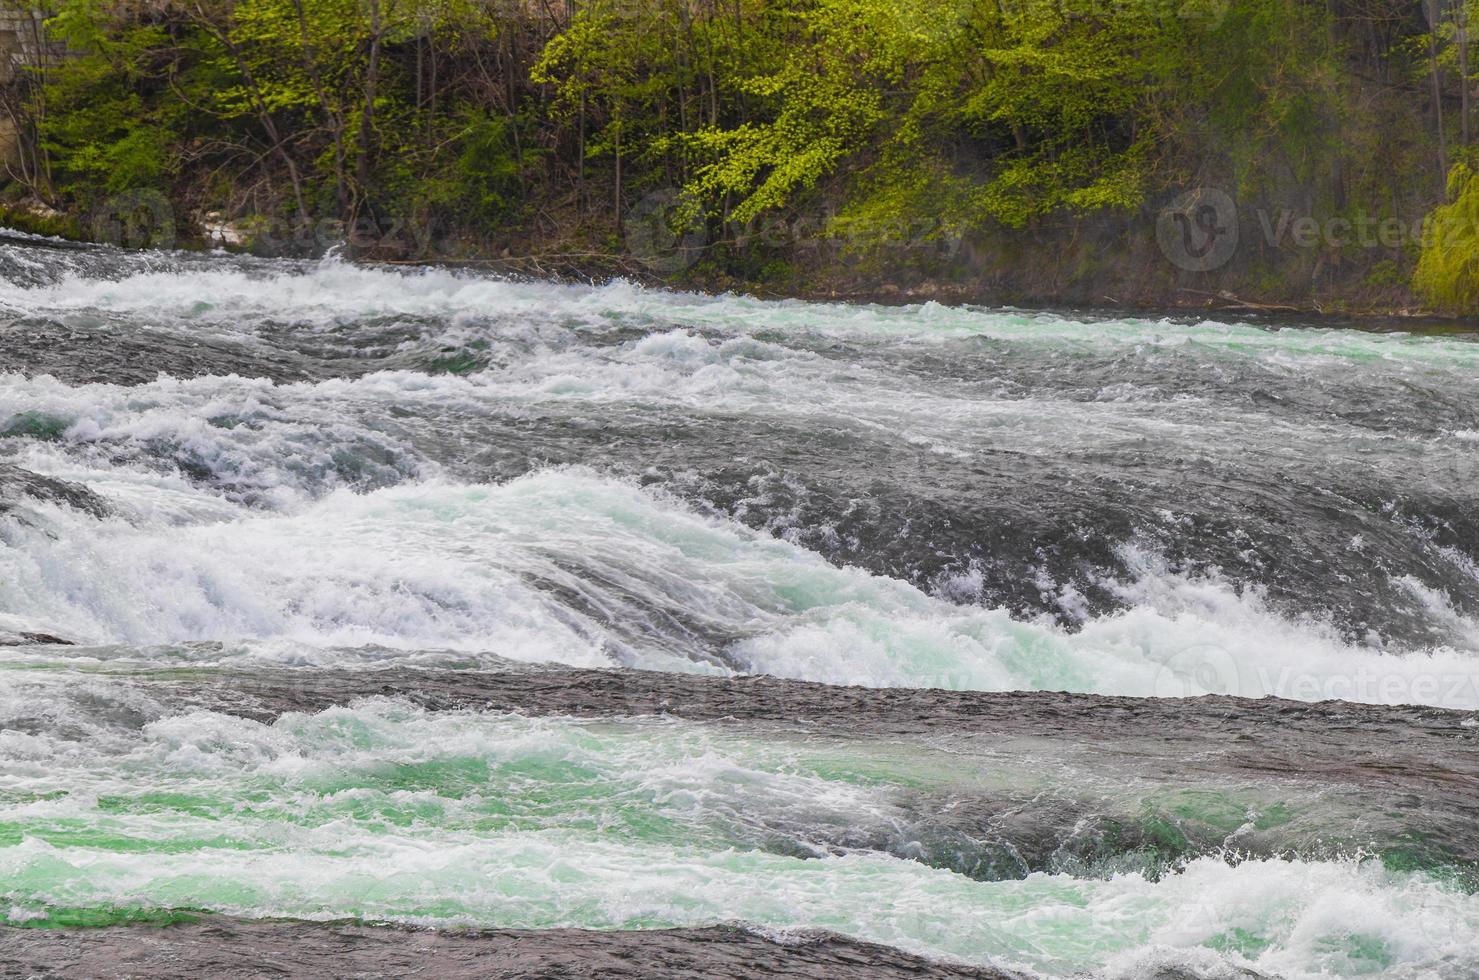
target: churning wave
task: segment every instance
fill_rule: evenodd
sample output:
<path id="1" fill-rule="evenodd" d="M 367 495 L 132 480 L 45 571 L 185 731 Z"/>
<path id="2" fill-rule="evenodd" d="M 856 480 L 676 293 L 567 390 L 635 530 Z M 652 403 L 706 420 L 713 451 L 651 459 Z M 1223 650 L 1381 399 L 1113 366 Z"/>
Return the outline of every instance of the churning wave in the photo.
<path id="1" fill-rule="evenodd" d="M 1211 693 L 1479 707 L 1472 650 L 1447 649 L 1402 654 L 1349 645 L 1321 622 L 1292 623 L 1223 581 L 1170 574 L 1152 555 L 1130 556 L 1141 577 L 1116 585 L 1131 605 L 1070 631 L 1050 620 L 1022 621 L 1002 610 L 955 604 L 905 583 L 832 564 L 800 547 L 723 519 L 695 513 L 680 501 L 581 469 L 545 470 L 495 487 L 425 481 L 361 494 L 342 489 L 289 513 L 233 513 L 219 501 L 215 511 L 177 487 L 135 483 L 116 500 L 142 528 L 121 517 L 103 520 L 56 505 L 39 511 L 33 524 L 7 527 L 0 590 L 13 629 L 56 634 L 86 645 L 159 645 L 203 640 L 264 641 L 242 647 L 241 657 L 325 663 L 341 648 L 375 645 L 435 661 L 488 658 L 671 670 L 741 671 L 841 684 L 1171 696 Z"/>
<path id="2" fill-rule="evenodd" d="M 832 685 L 1185 698 L 1207 693 L 1479 709 L 1479 405 L 1471 395 L 1479 348 L 1472 336 L 946 308 L 790 302 L 506 280 L 463 272 L 0 243 L 0 919 L 15 926 L 103 925 L 198 908 L 237 915 L 482 927 L 633 929 L 737 921 L 777 934 L 818 927 L 928 955 L 1050 975 L 1455 976 L 1476 958 L 1477 906 L 1462 808 L 1446 798 L 1426 825 L 1395 801 L 1459 779 L 1429 772 L 1383 788 L 1381 815 L 1368 814 L 1349 773 L 1282 781 L 1277 757 L 1262 767 L 1135 770 L 1135 732 L 1112 754 L 1033 736 L 995 747 L 978 738 L 767 728 L 743 717 L 708 724 L 601 711 L 586 719 L 416 707 L 395 693 L 261 719 L 166 699 L 166 685 L 257 676 L 467 677 L 518 662 L 730 676 L 760 674 Z M 1445 738 L 1464 733 L 1462 716 L 1433 714 Z"/>
<path id="3" fill-rule="evenodd" d="M 980 878 L 933 866 L 909 850 L 910 826 L 890 783 L 961 777 L 950 761 L 882 758 L 854 745 L 755 739 L 667 721 L 598 723 L 462 712 L 429 713 L 377 698 L 313 715 L 290 714 L 269 725 L 207 712 L 159 716 L 140 703 L 143 726 L 71 716 L 82 731 L 0 737 L 13 805 L 1 827 L 15 842 L 0 851 L 11 902 L 3 917 L 13 925 L 90 917 L 95 924 L 126 920 L 130 909 L 192 907 L 254 917 L 353 918 L 434 926 L 656 928 L 738 920 L 776 931 L 819 926 L 933 956 L 1062 975 L 1101 969 L 1107 976 L 1138 976 L 1155 963 L 1223 969 L 1242 965 L 1278 976 L 1422 975 L 1421 970 L 1457 968 L 1476 955 L 1479 900 L 1418 871 L 1390 870 L 1373 861 L 1194 858 L 1169 875 L 1045 872 Z M 869 842 L 891 832 L 899 842 L 891 854 Z"/>

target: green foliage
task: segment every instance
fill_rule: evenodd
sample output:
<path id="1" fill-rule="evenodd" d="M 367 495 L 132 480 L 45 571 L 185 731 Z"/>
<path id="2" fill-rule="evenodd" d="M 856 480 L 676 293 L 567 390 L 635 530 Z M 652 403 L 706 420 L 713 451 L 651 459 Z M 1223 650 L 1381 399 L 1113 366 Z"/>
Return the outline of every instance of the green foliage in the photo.
<path id="1" fill-rule="evenodd" d="M 584 155 L 596 159 L 624 141 L 629 154 L 676 171 L 691 207 L 718 221 L 746 224 L 766 214 L 786 211 L 820 189 L 839 205 L 832 231 L 858 242 L 868 228 L 921 217 L 954 229 L 992 223 L 1019 226 L 1056 211 L 1088 212 L 1139 207 L 1180 149 L 1186 129 L 1251 131 L 1236 144 L 1239 160 L 1253 165 L 1270 141 L 1295 145 L 1301 167 L 1318 158 L 1337 102 L 1327 83 L 1333 56 L 1322 40 L 1327 26 L 1319 9 L 1270 0 L 1239 2 L 1224 19 L 1221 5 L 1189 3 L 1170 16 L 1153 5 L 1027 0 L 1006 4 L 953 0 L 744 0 L 729 20 L 696 17 L 674 44 L 670 7 L 655 1 L 649 17 L 622 18 L 598 2 L 548 43 L 531 76 L 554 94 L 555 120 L 567 124 L 579 106 L 582 126 L 599 114 Z"/>
<path id="2" fill-rule="evenodd" d="M 1414 278 L 1414 285 L 1422 296 L 1435 307 L 1454 313 L 1471 314 L 1479 311 L 1479 182 L 1473 169 L 1463 162 L 1453 168 L 1448 177 L 1448 189 L 1450 202 L 1435 209 L 1425 222 L 1422 248 Z"/>
<path id="3" fill-rule="evenodd" d="M 513 139 L 514 121 L 474 112 L 464 117 L 462 127 L 453 140 L 458 152 L 436 176 L 426 175 L 414 180 L 407 192 L 422 209 L 434 209 L 497 225 L 517 210 L 524 163 Z"/>
<path id="4" fill-rule="evenodd" d="M 495 218 L 508 212 L 513 204 L 520 174 L 520 161 L 510 138 L 511 122 L 505 118 L 473 116 L 460 137 L 461 150 L 452 169 L 461 194 L 467 202 L 481 214 Z"/>
<path id="5" fill-rule="evenodd" d="M 25 210 L 21 210 L 0 206 L 0 226 L 38 235 L 74 239 L 81 237 L 83 231 L 75 217 L 65 215 L 35 214 Z M 10 433 L 1 431 L 0 435 Z"/>
<path id="6" fill-rule="evenodd" d="M 1207 182 L 1261 201 L 1296 189 L 1299 214 L 1420 214 L 1435 193 L 1436 134 L 1426 123 L 1429 71 L 1446 94 L 1447 147 L 1454 147 L 1458 36 L 1449 21 L 1430 29 L 1405 0 L 1369 0 L 1357 15 L 1344 5 L 1275 0 L 724 0 L 586 0 L 574 5 L 487 4 L 484 0 L 116 0 L 56 0 L 49 28 L 72 54 L 32 80 L 28 117 L 39 161 L 24 176 L 28 192 L 73 214 L 134 189 L 166 193 L 181 213 L 219 211 L 269 222 L 330 217 L 377 227 L 409 221 L 477 238 L 535 228 L 596 248 L 621 248 L 624 215 L 650 191 L 679 191 L 674 228 L 707 221 L 712 247 L 703 260 L 778 270 L 792 257 L 763 233 L 767 223 L 797 220 L 857 254 L 900 240 L 949 242 L 977 230 L 1034 228 L 1059 216 L 1134 212 L 1166 188 Z M 1456 243 L 1425 249 L 1418 280 L 1433 301 L 1469 309 L 1472 197 L 1466 172 L 1456 171 L 1454 197 L 1430 221 Z"/>
<path id="7" fill-rule="evenodd" d="M 49 73 L 43 92 L 47 110 L 37 126 L 40 145 L 59 161 L 54 175 L 60 191 L 90 204 L 108 194 L 132 188 L 162 188 L 172 167 L 175 138 L 170 116 L 152 104 L 148 92 L 160 82 L 156 52 L 168 44 L 168 37 L 156 24 L 129 24 L 110 33 L 95 4 L 71 0 L 61 5 L 52 26 L 77 54 L 62 70 Z"/>
<path id="8" fill-rule="evenodd" d="M 706 160 L 685 189 L 695 198 L 715 203 L 730 199 L 737 200 L 728 217 L 741 223 L 785 206 L 797 191 L 810 189 L 867 146 L 888 115 L 882 94 L 886 85 L 900 83 L 907 64 L 898 47 L 905 10 L 859 0 L 826 0 L 798 12 L 797 38 L 787 45 L 784 57 L 769 69 L 736 78 L 737 92 L 750 97 L 757 109 L 755 117 L 731 126 L 711 124 L 686 137 L 687 147 L 695 158 Z"/>

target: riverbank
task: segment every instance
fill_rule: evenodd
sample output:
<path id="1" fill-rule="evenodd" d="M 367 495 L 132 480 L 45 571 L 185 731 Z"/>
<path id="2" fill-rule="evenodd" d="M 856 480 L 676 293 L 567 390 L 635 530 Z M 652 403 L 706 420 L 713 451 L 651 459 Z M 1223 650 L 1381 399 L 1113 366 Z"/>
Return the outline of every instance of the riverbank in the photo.
<path id="1" fill-rule="evenodd" d="M 1479 253 L 1467 83 L 1451 77 L 1467 38 L 1405 6 L 1370 15 L 1263 0 L 1230 8 L 1027 8 L 923 6 L 907 15 L 885 5 L 744 1 L 723 15 L 660 2 L 619 9 L 451 8 L 418 0 L 375 15 L 352 8 L 300 12 L 269 4 L 77 6 L 47 25 L 65 56 L 0 88 L 19 135 L 0 197 L 22 228 L 141 247 L 220 244 L 270 256 L 310 256 L 346 239 L 357 258 L 399 262 L 462 262 L 540 278 L 621 278 L 713 293 L 1018 307 L 1401 317 L 1479 312 L 1472 257 Z"/>
<path id="2" fill-rule="evenodd" d="M 1009 307 L 1096 315 L 1181 316 L 1200 314 L 1256 318 L 1299 319 L 1319 324 L 1368 326 L 1375 321 L 1394 319 L 1441 331 L 1470 329 L 1475 320 L 1449 316 L 1425 307 L 1406 287 L 1388 285 L 1354 289 L 1343 296 L 1328 291 L 1300 296 L 1284 290 L 1267 292 L 1242 277 L 1214 281 L 1180 280 L 1154 269 L 1128 270 L 1084 276 L 1049 268 L 1038 255 L 1007 268 L 981 268 L 969 263 L 929 266 L 904 262 L 890 268 L 876 258 L 850 261 L 844 258 L 771 263 L 771 275 L 749 279 L 714 263 L 666 274 L 655 271 L 641 258 L 625 251 L 562 250 L 559 245 L 519 236 L 489 243 L 457 242 L 441 253 L 411 258 L 408 250 L 371 243 L 355 248 L 340 240 L 315 240 L 307 247 L 283 248 L 280 241 L 261 244 L 248 240 L 228 244 L 198 236 L 174 243 L 187 251 L 221 250 L 247 255 L 322 255 L 331 250 L 369 266 L 454 268 L 528 280 L 599 284 L 621 279 L 654 288 L 668 288 L 714 295 L 731 294 L 760 298 L 904 305 L 932 302 L 950 306 Z M 94 242 L 83 231 L 83 216 L 0 210 L 0 235 L 7 229 L 81 247 Z"/>
<path id="3" fill-rule="evenodd" d="M 76 242 L 237 252 L 268 257 L 312 257 L 334 252 L 361 262 L 394 266 L 445 266 L 539 280 L 598 283 L 616 279 L 700 293 L 888 304 L 924 303 L 1139 314 L 1303 317 L 1335 322 L 1392 319 L 1463 323 L 1428 306 L 1409 285 L 1423 218 L 1383 226 L 1297 218 L 1265 199 L 1228 212 L 1236 245 L 1210 269 L 1195 265 L 1175 234 L 1176 201 L 1126 214 L 1058 218 L 1024 230 L 1002 227 L 946 236 L 937 228 L 871 232 L 851 239 L 829 231 L 824 217 L 793 216 L 765 225 L 712 235 L 698 229 L 679 236 L 665 225 L 672 201 L 636 205 L 616 234 L 582 227 L 576 214 L 548 216 L 545 221 L 492 234 L 443 223 L 278 222 L 263 216 L 180 215 L 164 198 L 129 199 L 92 212 L 52 210 L 36 201 L 0 209 L 0 226 Z"/>

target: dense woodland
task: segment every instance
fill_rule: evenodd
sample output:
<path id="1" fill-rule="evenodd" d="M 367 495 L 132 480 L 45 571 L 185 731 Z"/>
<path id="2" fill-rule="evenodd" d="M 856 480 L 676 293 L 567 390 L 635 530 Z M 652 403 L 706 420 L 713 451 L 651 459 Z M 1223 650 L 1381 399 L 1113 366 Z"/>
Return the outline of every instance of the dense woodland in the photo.
<path id="1" fill-rule="evenodd" d="M 1009 266 L 1040 283 L 1112 282 L 1137 273 L 1127 255 L 1170 284 L 1298 299 L 1341 292 L 1415 298 L 1430 308 L 1479 313 L 1479 203 L 1467 7 L 1444 0 L 235 0 L 58 0 L 47 27 L 67 47 L 7 91 L 5 109 L 26 136 L 5 192 L 14 215 L 43 203 L 85 237 L 89 216 L 149 194 L 168 201 L 182 241 L 199 235 L 200 215 L 221 213 L 270 251 L 305 247 L 303 228 L 348 227 L 361 251 L 389 259 L 500 255 L 540 271 L 566 263 L 623 272 L 655 237 L 686 248 L 681 262 L 646 262 L 645 271 L 685 281 L 798 288 L 835 274 L 987 279 Z M 1154 208 L 1177 190 L 1205 184 L 1235 195 L 1248 247 L 1205 285 L 1128 243 L 1153 240 Z M 1283 236 L 1290 215 L 1344 228 L 1403 228 L 1402 235 Z"/>

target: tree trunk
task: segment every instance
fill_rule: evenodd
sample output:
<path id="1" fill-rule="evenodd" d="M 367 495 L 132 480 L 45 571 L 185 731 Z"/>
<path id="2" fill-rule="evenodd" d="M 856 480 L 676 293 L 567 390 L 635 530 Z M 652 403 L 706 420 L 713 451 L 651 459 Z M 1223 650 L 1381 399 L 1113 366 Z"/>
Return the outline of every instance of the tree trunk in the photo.
<path id="1" fill-rule="evenodd" d="M 586 154 L 586 142 L 585 95 L 582 90 L 579 108 L 578 125 L 578 142 L 577 171 L 578 177 L 577 210 L 579 215 L 583 217 L 586 210 L 585 160 Z"/>
<path id="2" fill-rule="evenodd" d="M 311 42 L 303 0 L 293 0 L 300 31 L 300 47 L 305 70 L 309 76 L 334 143 L 334 165 L 336 198 L 341 219 L 348 220 L 352 207 L 349 195 L 347 175 L 347 152 L 344 141 L 345 123 L 342 114 L 334 110 L 318 67 L 317 52 Z"/>
<path id="3" fill-rule="evenodd" d="M 364 82 L 364 105 L 361 117 L 356 175 L 361 195 L 369 197 L 372 178 L 371 161 L 374 145 L 374 116 L 377 93 L 383 30 L 380 0 L 368 0 L 370 19 L 369 51 Z"/>
<path id="4" fill-rule="evenodd" d="M 36 125 L 38 130 L 44 128 L 47 111 L 45 92 L 48 79 L 49 57 L 48 40 L 36 15 L 32 13 L 28 20 L 28 27 L 38 54 L 36 96 Z M 44 200 L 54 199 L 50 153 L 38 138 L 37 143 L 37 184 L 44 187 L 44 194 L 37 194 Z"/>
<path id="5" fill-rule="evenodd" d="M 1455 0 L 1454 12 L 1458 50 L 1459 69 L 1461 90 L 1461 139 L 1466 148 L 1470 143 L 1470 86 L 1467 26 L 1467 0 Z"/>
<path id="6" fill-rule="evenodd" d="M 1446 142 L 1443 119 L 1441 86 L 1439 73 L 1437 39 L 1437 30 L 1440 23 L 1440 0 L 1424 0 L 1430 15 L 1429 49 L 1432 98 L 1438 138 L 1440 171 L 1440 184 L 1446 189 L 1448 168 Z"/>
<path id="7" fill-rule="evenodd" d="M 311 221 L 302 190 L 302 182 L 296 163 L 286 149 L 285 141 L 274 120 L 254 76 L 240 50 L 225 30 L 214 23 L 197 2 L 194 9 L 198 25 L 216 38 L 233 58 L 251 97 L 256 114 L 271 144 L 268 152 L 275 152 L 283 162 L 288 172 L 300 221 L 305 225 Z"/>

